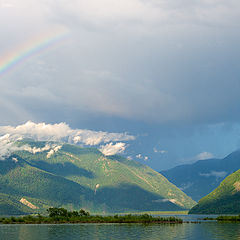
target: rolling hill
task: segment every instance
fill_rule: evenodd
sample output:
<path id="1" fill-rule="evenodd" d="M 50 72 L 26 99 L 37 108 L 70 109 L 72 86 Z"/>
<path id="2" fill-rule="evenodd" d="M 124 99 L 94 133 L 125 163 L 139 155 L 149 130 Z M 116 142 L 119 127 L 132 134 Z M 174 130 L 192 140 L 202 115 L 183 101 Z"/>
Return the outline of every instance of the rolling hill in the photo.
<path id="1" fill-rule="evenodd" d="M 240 214 L 240 169 L 232 174 L 222 181 L 220 185 L 212 192 L 200 200 L 199 203 L 190 210 L 189 214 Z"/>
<path id="2" fill-rule="evenodd" d="M 163 171 L 159 172 L 167 178 L 167 179 L 178 187 L 194 200 L 197 201 L 204 197 L 218 187 L 222 180 L 227 176 L 236 171 L 240 168 L 240 151 L 235 151 L 226 157 L 222 159 L 215 159 L 201 160 L 196 162 L 192 164 L 187 164 L 178 166 L 168 170 Z"/>
<path id="3" fill-rule="evenodd" d="M 19 213 L 26 212 L 44 212 L 49 206 L 64 207 L 71 209 L 77 209 L 84 208 L 92 212 L 115 212 L 161 210 L 175 210 L 190 209 L 195 203 L 193 200 L 166 179 L 165 177 L 148 167 L 132 160 L 128 160 L 120 156 L 105 156 L 99 150 L 92 148 L 83 148 L 74 145 L 50 142 L 37 142 L 30 140 L 24 140 L 16 143 L 20 150 L 16 151 L 4 161 L 0 161 L 0 214 L 6 214 L 6 209 L 11 209 L 11 212 Z"/>

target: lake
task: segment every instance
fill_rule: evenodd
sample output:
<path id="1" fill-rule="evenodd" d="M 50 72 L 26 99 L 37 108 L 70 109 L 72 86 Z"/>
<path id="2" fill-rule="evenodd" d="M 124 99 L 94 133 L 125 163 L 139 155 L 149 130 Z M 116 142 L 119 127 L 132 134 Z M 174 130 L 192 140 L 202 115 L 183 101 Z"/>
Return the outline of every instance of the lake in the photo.
<path id="1" fill-rule="evenodd" d="M 184 239 L 197 240 L 208 240 L 221 239 L 228 240 L 235 239 L 240 239 L 240 224 L 235 223 L 200 222 L 200 223 L 166 224 L 152 224 L 148 225 L 138 224 L 68 224 L 56 225 L 52 224 L 46 225 L 42 225 L 38 224 L 34 225 L 0 225 L 0 240 L 45 240 L 49 239 L 54 240 L 58 240 L 62 239 L 67 240 L 73 240 L 77 239 L 84 240 L 117 240 L 121 239 L 132 240 L 139 240 L 176 239 L 180 240 Z M 200 217 L 197 215 L 192 215 L 188 216 L 180 216 L 186 221 L 195 221 Z"/>

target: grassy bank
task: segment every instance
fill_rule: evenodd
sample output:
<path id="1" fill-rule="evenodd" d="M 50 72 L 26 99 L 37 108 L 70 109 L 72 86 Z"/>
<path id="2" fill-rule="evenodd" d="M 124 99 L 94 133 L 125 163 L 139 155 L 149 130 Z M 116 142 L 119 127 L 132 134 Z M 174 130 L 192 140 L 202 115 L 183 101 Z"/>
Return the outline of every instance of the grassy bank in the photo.
<path id="1" fill-rule="evenodd" d="M 63 208 L 50 208 L 48 210 L 49 216 L 43 216 L 39 215 L 35 216 L 30 215 L 21 217 L 0 218 L 0 223 L 5 224 L 44 224 L 75 223 L 183 223 L 182 219 L 174 217 L 154 217 L 148 214 L 136 215 L 129 214 L 125 215 L 104 216 L 98 215 L 91 215 L 87 212 L 81 209 L 79 212 L 77 211 L 70 212 Z"/>

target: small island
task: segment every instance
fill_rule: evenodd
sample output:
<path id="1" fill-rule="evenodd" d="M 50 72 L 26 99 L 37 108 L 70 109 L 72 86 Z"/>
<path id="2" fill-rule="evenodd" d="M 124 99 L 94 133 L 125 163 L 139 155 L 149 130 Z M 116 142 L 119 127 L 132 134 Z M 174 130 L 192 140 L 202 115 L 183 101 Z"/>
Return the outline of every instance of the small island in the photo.
<path id="1" fill-rule="evenodd" d="M 175 217 L 154 217 L 148 214 L 136 215 L 129 214 L 127 215 L 102 216 L 100 215 L 90 215 L 90 213 L 82 209 L 79 211 L 69 211 L 63 208 L 50 208 L 46 211 L 48 212 L 48 216 L 43 216 L 39 214 L 34 216 L 32 215 L 17 217 L 0 218 L 0 224 L 61 224 L 72 223 L 70 224 L 77 223 L 142 223 L 146 224 L 153 223 L 166 223 L 170 224 L 177 223 L 183 223 L 183 220 Z"/>
<path id="2" fill-rule="evenodd" d="M 207 217 L 202 220 L 215 220 L 219 222 L 240 222 L 240 215 L 236 215 L 238 216 L 219 216 L 215 218 L 211 218 Z"/>

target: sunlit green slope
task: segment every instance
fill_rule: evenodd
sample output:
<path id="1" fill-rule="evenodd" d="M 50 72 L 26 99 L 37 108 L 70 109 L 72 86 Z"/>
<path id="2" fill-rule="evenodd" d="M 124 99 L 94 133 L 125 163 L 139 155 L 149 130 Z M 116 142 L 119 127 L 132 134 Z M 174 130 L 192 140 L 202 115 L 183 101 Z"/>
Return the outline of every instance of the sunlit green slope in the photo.
<path id="1" fill-rule="evenodd" d="M 8 159 L 4 161 L 0 161 L 0 174 L 1 192 L 12 196 L 18 199 L 25 199 L 30 202 L 39 209 L 32 209 L 33 212 L 39 211 L 50 206 L 63 206 L 72 209 L 84 208 L 93 211 L 116 212 L 133 211 L 174 210 L 189 209 L 196 203 L 164 177 L 150 168 L 137 162 L 118 156 L 106 157 L 98 149 L 88 148 L 82 148 L 74 145 L 64 144 L 57 151 L 50 153 L 50 149 L 32 153 L 24 150 L 16 152 Z M 36 149 L 43 149 L 48 144 L 45 142 L 21 141 L 18 146 L 26 145 Z"/>
<path id="2" fill-rule="evenodd" d="M 194 207 L 191 209 L 190 214 L 200 213 L 203 214 L 239 214 L 240 212 L 240 170 L 238 170 L 224 179 L 218 187 L 212 192 L 200 200 L 198 204 Z"/>

